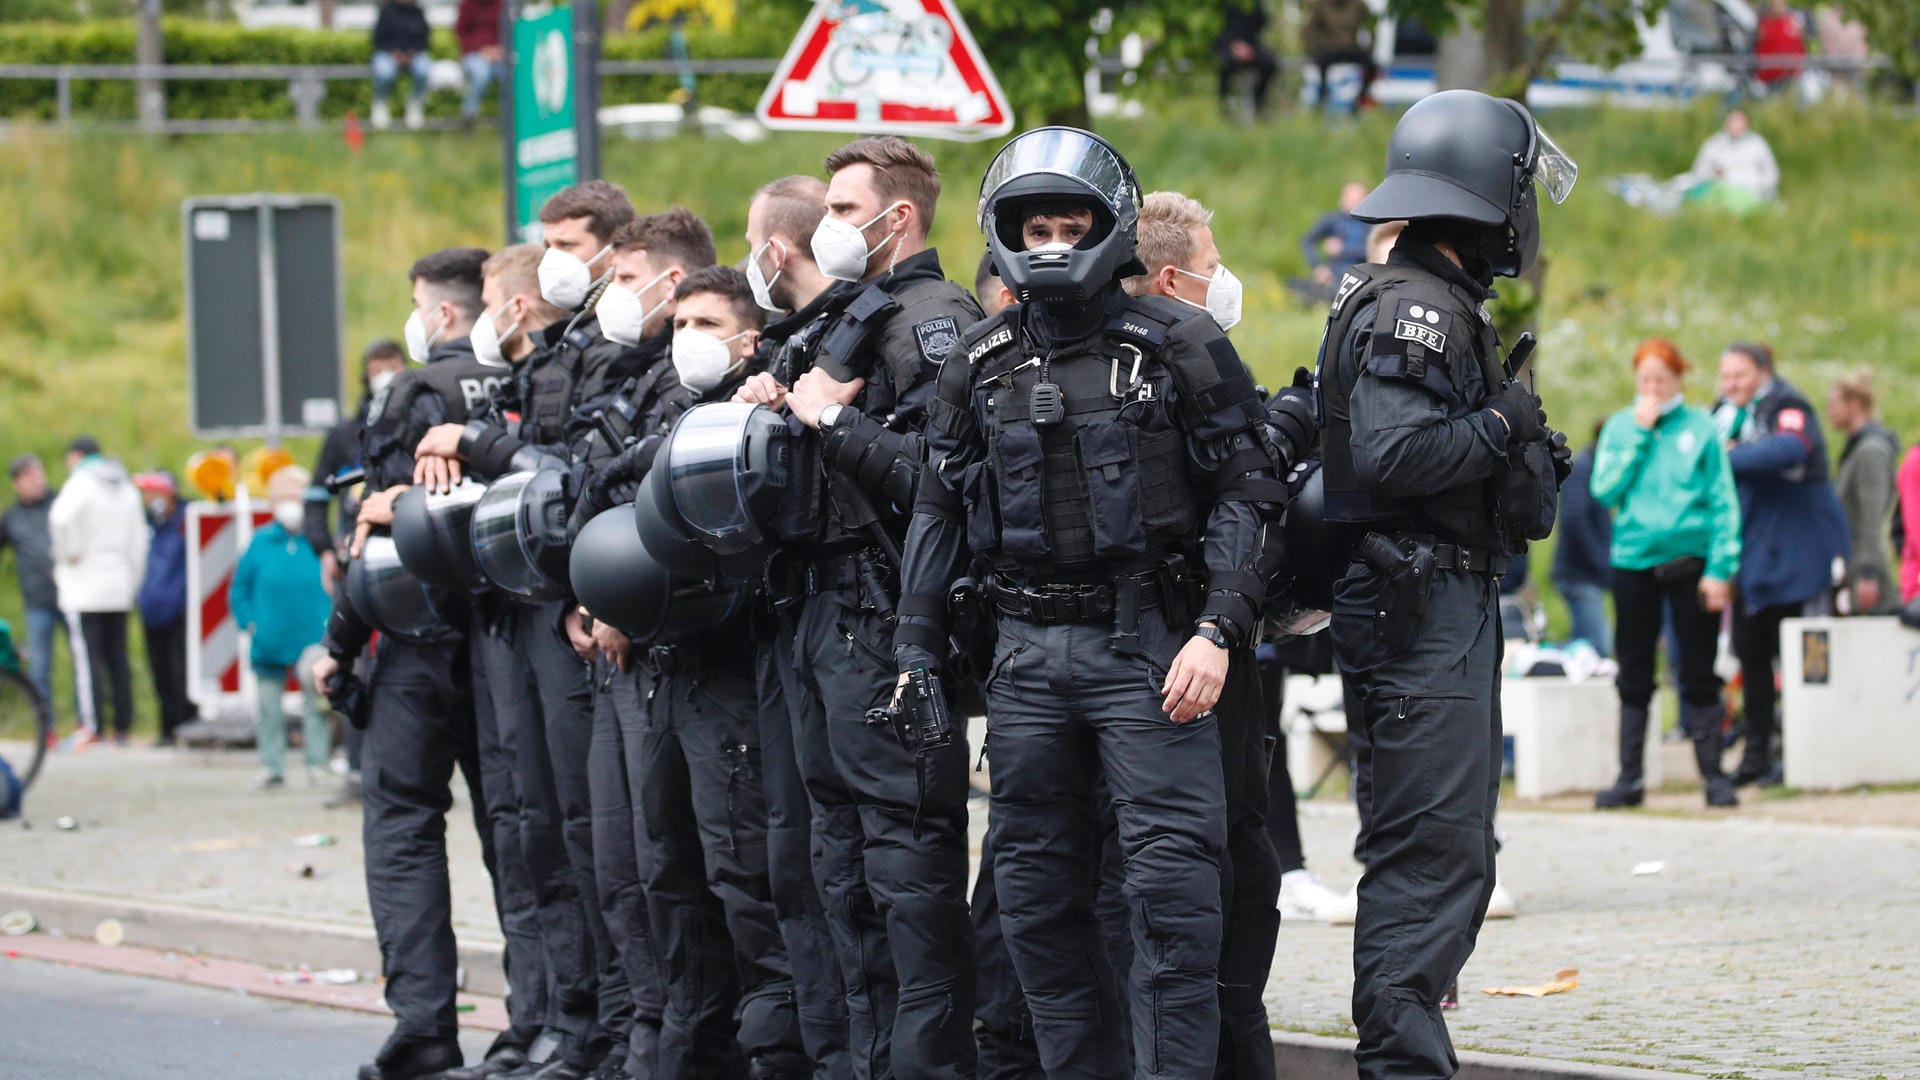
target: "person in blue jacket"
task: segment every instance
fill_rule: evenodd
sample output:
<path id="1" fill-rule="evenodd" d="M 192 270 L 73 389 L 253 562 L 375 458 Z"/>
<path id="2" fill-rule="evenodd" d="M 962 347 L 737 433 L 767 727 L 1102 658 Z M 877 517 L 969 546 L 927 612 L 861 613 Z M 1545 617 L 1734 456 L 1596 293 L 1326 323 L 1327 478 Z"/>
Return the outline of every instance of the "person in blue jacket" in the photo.
<path id="1" fill-rule="evenodd" d="M 185 508 L 177 497 L 177 481 L 168 470 L 153 470 L 133 478 L 145 501 L 152 529 L 145 574 L 136 602 L 141 617 L 151 678 L 159 711 L 159 746 L 174 746 L 177 728 L 197 718 L 197 708 L 190 699 L 187 682 L 187 602 Z"/>
<path id="2" fill-rule="evenodd" d="M 1574 456 L 1567 481 L 1562 484 L 1555 552 L 1549 576 L 1569 608 L 1572 623 L 1570 639 L 1587 641 L 1603 658 L 1613 653 L 1612 629 L 1606 606 L 1612 575 L 1610 559 L 1611 521 L 1607 509 L 1593 498 L 1589 489 L 1595 460 L 1599 429 L 1596 425 L 1595 442 Z"/>
<path id="3" fill-rule="evenodd" d="M 267 485 L 275 520 L 255 533 L 236 570 L 229 594 L 235 621 L 251 633 L 250 660 L 256 677 L 259 700 L 257 748 L 266 771 L 255 786 L 267 789 L 283 787 L 287 732 L 283 696 L 289 671 L 295 667 L 306 649 L 321 642 L 332 604 L 322 584 L 319 558 L 304 536 L 305 494 L 312 479 L 304 468 L 288 465 L 273 473 Z M 304 756 L 310 783 L 316 781 L 328 758 L 330 731 L 319 710 L 315 692 L 303 682 L 302 725 Z"/>
<path id="4" fill-rule="evenodd" d="M 1835 583 L 1834 566 L 1848 551 L 1850 536 L 1844 513 L 1829 480 L 1828 452 L 1814 408 L 1800 392 L 1776 375 L 1773 351 L 1764 344 L 1737 342 L 1728 346 L 1720 360 L 1721 398 L 1714 411 L 1721 435 L 1726 438 L 1743 521 L 1742 560 L 1735 582 L 1738 598 L 1732 625 L 1733 646 L 1741 667 L 1746 720 L 1744 756 L 1734 779 L 1737 785 L 1781 783 L 1783 771 L 1772 743 L 1778 729 L 1776 675 L 1782 622 L 1828 596 Z"/>

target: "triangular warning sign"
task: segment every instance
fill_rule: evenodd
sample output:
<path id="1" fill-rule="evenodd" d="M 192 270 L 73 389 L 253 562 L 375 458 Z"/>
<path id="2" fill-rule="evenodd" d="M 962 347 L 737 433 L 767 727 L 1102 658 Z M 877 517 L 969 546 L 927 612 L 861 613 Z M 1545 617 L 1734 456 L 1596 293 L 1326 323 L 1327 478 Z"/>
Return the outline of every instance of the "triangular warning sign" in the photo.
<path id="1" fill-rule="evenodd" d="M 1013 129 L 1012 113 L 1005 97 L 952 0 L 817 0 L 759 103 L 758 118 L 769 128 L 893 133 L 973 141 L 1003 135 Z"/>

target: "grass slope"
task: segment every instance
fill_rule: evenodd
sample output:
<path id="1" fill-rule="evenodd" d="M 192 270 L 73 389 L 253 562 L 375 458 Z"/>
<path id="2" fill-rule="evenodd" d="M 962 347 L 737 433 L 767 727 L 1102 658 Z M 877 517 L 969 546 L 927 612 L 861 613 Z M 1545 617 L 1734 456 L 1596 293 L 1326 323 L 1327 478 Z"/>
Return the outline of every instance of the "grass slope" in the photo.
<path id="1" fill-rule="evenodd" d="M 347 340 L 354 351 L 372 336 L 396 336 L 408 310 L 406 268 L 415 256 L 444 245 L 498 243 L 499 144 L 489 135 L 372 136 L 357 154 L 337 134 L 175 138 L 69 135 L 15 128 L 0 153 L 0 267 L 0 453 L 57 451 L 74 431 L 91 430 L 132 467 L 178 466 L 200 445 L 187 430 L 179 202 L 189 195 L 258 191 L 334 193 L 344 204 Z M 1920 431 L 1920 404 L 1906 387 L 1920 326 L 1920 235 L 1912 226 L 1920 196 L 1920 126 L 1859 111 L 1758 110 L 1755 126 L 1771 139 L 1783 169 L 1784 208 L 1741 220 L 1701 211 L 1660 219 L 1626 207 L 1602 188 L 1604 178 L 1628 172 L 1679 173 L 1717 120 L 1706 108 L 1689 112 L 1590 111 L 1552 115 L 1546 123 L 1584 169 L 1579 189 L 1565 206 L 1543 208 L 1544 252 L 1551 263 L 1541 315 L 1540 388 L 1556 421 L 1583 444 L 1594 422 L 1630 398 L 1630 348 L 1647 334 L 1671 335 L 1696 362 L 1710 367 L 1727 340 L 1758 337 L 1775 343 L 1787 376 L 1820 401 L 1830 378 L 1863 363 L 1878 369 L 1888 420 L 1910 436 Z M 1252 130 L 1222 123 L 1202 101 L 1105 130 L 1129 155 L 1148 189 L 1183 189 L 1216 210 L 1216 235 L 1226 260 L 1247 283 L 1247 317 L 1233 337 L 1262 380 L 1277 384 L 1314 359 L 1323 315 L 1289 300 L 1282 281 L 1303 270 L 1296 239 L 1345 179 L 1376 177 L 1392 116 L 1332 125 L 1298 114 Z M 661 142 L 608 141 L 605 168 L 646 210 L 681 201 L 709 219 L 725 260 L 743 257 L 745 203 L 759 183 L 788 172 L 815 172 L 836 136 L 776 135 L 754 145 L 687 137 Z M 935 145 L 947 187 L 935 233 L 951 277 L 969 282 L 981 245 L 972 221 L 977 184 L 993 145 Z M 1711 377 L 1694 376 L 1689 396 L 1710 400 Z M 16 594 L 0 587 L 0 618 L 15 615 Z"/>

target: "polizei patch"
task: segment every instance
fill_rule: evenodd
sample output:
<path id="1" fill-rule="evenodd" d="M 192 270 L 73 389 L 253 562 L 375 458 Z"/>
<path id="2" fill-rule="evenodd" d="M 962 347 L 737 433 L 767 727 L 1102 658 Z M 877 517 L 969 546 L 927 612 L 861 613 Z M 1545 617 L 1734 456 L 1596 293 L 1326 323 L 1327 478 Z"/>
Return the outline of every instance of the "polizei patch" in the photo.
<path id="1" fill-rule="evenodd" d="M 960 336 L 956 321 L 952 316 L 942 316 L 919 323 L 915 328 L 919 346 L 923 356 L 930 363 L 940 365 L 959 342 Z"/>
<path id="2" fill-rule="evenodd" d="M 1396 312 L 1394 339 L 1416 344 L 1437 353 L 1445 353 L 1451 320 L 1447 313 L 1414 301 L 1401 301 Z"/>
<path id="3" fill-rule="evenodd" d="M 1013 332 L 1011 328 L 1003 325 L 983 340 L 974 345 L 968 352 L 968 363 L 974 363 L 992 351 L 1013 341 Z"/>

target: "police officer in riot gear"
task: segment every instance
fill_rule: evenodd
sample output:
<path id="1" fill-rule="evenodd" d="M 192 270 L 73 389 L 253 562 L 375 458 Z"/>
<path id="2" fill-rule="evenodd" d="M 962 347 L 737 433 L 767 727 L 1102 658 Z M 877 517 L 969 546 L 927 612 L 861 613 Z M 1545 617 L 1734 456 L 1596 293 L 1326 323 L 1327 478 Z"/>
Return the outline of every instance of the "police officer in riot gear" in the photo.
<path id="1" fill-rule="evenodd" d="M 1351 563 L 1334 589 L 1332 632 L 1337 663 L 1360 693 L 1374 781 L 1355 934 L 1354 1014 L 1361 1077 L 1451 1077 L 1458 1067 L 1439 1003 L 1470 953 L 1494 886 L 1494 818 L 1501 758 L 1498 581 L 1508 561 L 1549 529 L 1562 467 L 1538 398 L 1506 372 L 1485 303 L 1494 277 L 1524 274 L 1539 249 L 1536 184 L 1557 202 L 1571 189 L 1575 168 L 1520 104 L 1458 89 L 1427 97 L 1404 114 L 1390 139 L 1384 181 L 1354 212 L 1363 222 L 1408 221 L 1387 263 L 1355 266 L 1336 286 L 1319 363 L 1326 514 L 1356 537 Z"/>
<path id="2" fill-rule="evenodd" d="M 1165 298 L 1125 296 L 1119 279 L 1146 272 L 1135 252 L 1140 193 L 1128 163 L 1099 137 L 1072 128 L 1042 128 L 1013 139 L 991 164 L 981 187 L 981 222 L 1001 277 L 1022 303 L 975 327 L 942 369 L 928 427 L 929 454 L 905 554 L 895 659 L 902 676 L 940 668 L 948 655 L 948 594 L 971 554 L 992 564 L 984 599 L 998 614 L 998 641 L 986 685 L 997 881 L 1004 927 L 1048 1074 L 1095 1077 L 1213 1076 L 1221 1019 L 1216 977 L 1222 934 L 1220 873 L 1225 811 L 1220 738 L 1212 710 L 1227 674 L 1229 652 L 1252 634 L 1265 592 L 1256 567 L 1264 528 L 1285 501 L 1261 403 L 1247 370 L 1213 318 Z M 1133 1063 L 1128 1065 L 1114 974 L 1098 941 L 1093 912 L 1095 771 L 1108 785 L 1118 819 L 1133 937 L 1141 944 L 1130 975 Z"/>
<path id="3" fill-rule="evenodd" d="M 891 699 L 890 629 L 897 555 L 923 456 L 921 435 L 938 370 L 980 314 L 970 295 L 947 279 L 926 239 L 940 184 L 932 156 L 895 136 L 858 139 L 829 155 L 825 213 L 809 245 L 819 271 L 850 286 L 834 290 L 819 318 L 790 340 L 781 370 L 751 376 L 735 400 L 784 405 L 818 452 L 819 464 L 796 485 L 793 514 L 777 527 L 790 541 L 769 565 L 769 590 L 782 617 L 774 649 L 791 714 L 793 750 L 812 804 L 816 872 L 847 993 L 851 1070 L 856 1077 L 965 1077 L 973 1075 L 973 970 L 967 909 L 966 761 L 963 743 L 918 756 L 866 717 Z"/>
<path id="4" fill-rule="evenodd" d="M 465 772 L 489 870 L 495 870 L 492 828 L 485 817 L 483 761 L 503 753 L 495 733 L 476 729 L 463 612 L 440 612 L 447 620 L 414 638 L 386 637 L 376 655 L 370 689 L 371 703 L 362 752 L 364 834 L 369 900 L 382 953 L 388 1004 L 397 1018 L 394 1033 L 372 1063 L 360 1069 L 361 1080 L 398 1080 L 437 1075 L 461 1065 L 455 1005 L 457 963 L 446 862 L 444 815 L 452 805 L 450 782 L 456 764 Z M 421 258 L 412 268 L 414 312 L 409 321 L 409 346 L 424 365 L 401 373 L 370 405 L 360 448 L 370 493 L 363 502 L 353 549 L 356 557 L 372 530 L 392 524 L 392 500 L 413 478 L 412 448 L 426 429 L 443 422 L 463 422 L 500 382 L 500 372 L 475 360 L 467 336 L 481 307 L 480 282 L 484 250 L 449 249 Z M 324 644 L 329 654 L 311 671 L 317 685 L 327 685 L 362 651 L 373 633 L 338 589 Z"/>

